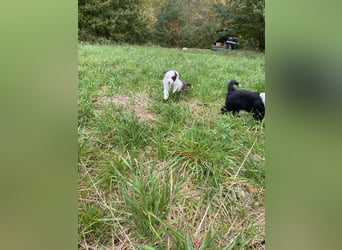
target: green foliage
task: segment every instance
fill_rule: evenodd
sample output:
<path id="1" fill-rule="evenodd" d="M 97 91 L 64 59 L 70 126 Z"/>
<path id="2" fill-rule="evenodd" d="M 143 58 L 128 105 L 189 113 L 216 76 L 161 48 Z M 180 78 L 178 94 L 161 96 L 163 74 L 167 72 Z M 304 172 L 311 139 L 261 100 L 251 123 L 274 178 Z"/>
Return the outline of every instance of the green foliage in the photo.
<path id="1" fill-rule="evenodd" d="M 134 112 L 130 113 L 125 113 L 120 110 L 113 109 L 109 112 L 105 112 L 104 114 L 99 114 L 95 119 L 97 129 L 100 133 L 102 144 L 109 144 L 120 148 L 135 149 L 139 148 L 145 145 L 149 137 L 149 127 L 147 123 L 139 120 L 139 119 Z"/>
<path id="2" fill-rule="evenodd" d="M 238 36 L 247 48 L 255 49 L 263 51 L 265 48 L 265 0 L 242 0 L 232 1 L 226 0 L 224 4 L 220 3 L 215 4 L 214 7 L 217 18 L 221 21 L 221 25 L 227 29 L 231 35 Z"/>
<path id="3" fill-rule="evenodd" d="M 156 17 L 157 21 L 156 21 L 154 34 L 155 40 L 158 44 L 165 46 L 180 46 L 179 41 L 180 30 L 183 25 L 184 27 L 185 19 L 185 13 L 182 7 L 182 1 L 180 0 L 173 1 L 165 0 L 159 7 L 156 11 Z"/>
<path id="4" fill-rule="evenodd" d="M 78 222 L 79 220 L 79 233 L 80 237 L 83 236 L 87 235 L 92 241 L 100 240 L 101 241 L 105 240 L 109 235 L 110 228 L 108 224 L 102 222 L 103 218 L 106 216 L 103 212 L 97 205 L 98 204 L 83 204 L 84 206 L 83 210 L 79 215 Z M 88 232 L 92 232 L 89 235 Z"/>
<path id="5" fill-rule="evenodd" d="M 212 10 L 209 4 L 205 2 L 185 0 L 179 1 L 166 0 L 155 10 L 156 16 L 156 21 L 154 25 L 154 36 L 155 42 L 163 46 L 180 47 L 208 48 L 215 37 L 216 24 L 216 20 L 214 20 Z"/>
<path id="6" fill-rule="evenodd" d="M 149 32 L 147 28 L 148 23 L 145 15 L 140 6 L 142 1 L 138 0 L 78 0 L 79 16 L 79 39 L 82 41 L 89 41 L 96 42 L 101 41 L 114 42 L 143 43 L 148 36 Z"/>
<path id="7" fill-rule="evenodd" d="M 127 206 L 130 215 L 129 222 L 133 223 L 133 228 L 142 236 L 151 238 L 154 240 L 162 237 L 161 232 L 166 229 L 159 229 L 164 226 L 159 222 L 166 219 L 168 215 L 170 207 L 170 198 L 175 196 L 179 190 L 179 185 L 177 184 L 172 187 L 170 181 L 170 174 L 164 171 L 160 172 L 153 168 L 147 169 L 140 162 L 135 165 L 136 170 L 132 175 L 130 180 L 124 178 L 120 180 L 120 192 Z"/>
<path id="8" fill-rule="evenodd" d="M 237 36 L 241 39 L 241 43 L 247 48 L 252 49 L 264 50 L 265 46 L 265 21 L 264 14 L 265 4 L 264 0 L 213 1 L 169 0 L 79 0 L 78 4 L 79 10 L 79 40 L 84 41 L 106 43 L 118 42 L 122 43 L 141 44 L 157 44 L 166 47 L 178 47 L 209 48 L 213 40 L 217 39 L 216 31 L 220 29 L 229 29 L 230 35 Z"/>
<path id="9" fill-rule="evenodd" d="M 168 143 L 170 145 L 171 151 L 168 157 L 178 159 L 177 169 L 180 173 L 185 171 L 186 173 L 191 175 L 196 180 L 202 182 L 207 179 L 212 183 L 215 184 L 219 183 L 220 177 L 222 175 L 227 163 L 224 156 L 227 151 L 226 145 L 214 139 L 216 139 L 212 134 L 207 132 L 207 126 L 203 126 L 203 124 L 190 125 L 188 129 L 181 131 L 179 136 L 181 139 L 175 141 L 172 137 Z"/>

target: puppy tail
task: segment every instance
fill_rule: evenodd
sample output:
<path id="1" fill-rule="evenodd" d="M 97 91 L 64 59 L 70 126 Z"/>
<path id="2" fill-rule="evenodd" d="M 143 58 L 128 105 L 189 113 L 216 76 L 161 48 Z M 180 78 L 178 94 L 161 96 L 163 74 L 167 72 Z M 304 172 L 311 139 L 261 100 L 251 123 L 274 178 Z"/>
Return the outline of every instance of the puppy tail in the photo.
<path id="1" fill-rule="evenodd" d="M 239 82 L 238 82 L 235 80 L 231 80 L 228 84 L 228 92 L 232 92 L 235 91 L 234 85 L 239 86 Z"/>

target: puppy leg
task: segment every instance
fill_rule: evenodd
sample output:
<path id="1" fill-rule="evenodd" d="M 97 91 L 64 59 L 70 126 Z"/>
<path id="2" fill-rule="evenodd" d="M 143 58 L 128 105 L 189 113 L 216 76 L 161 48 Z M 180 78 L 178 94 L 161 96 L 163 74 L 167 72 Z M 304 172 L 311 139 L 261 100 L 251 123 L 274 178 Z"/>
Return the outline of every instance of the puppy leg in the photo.
<path id="1" fill-rule="evenodd" d="M 233 116 L 237 115 L 239 112 L 240 111 L 233 110 L 231 111 L 230 111 Z"/>
<path id="2" fill-rule="evenodd" d="M 187 92 L 188 87 L 192 87 L 192 84 L 190 83 L 183 83 L 181 90 L 185 95 L 189 92 Z"/>
<path id="3" fill-rule="evenodd" d="M 164 89 L 164 95 L 163 99 L 166 100 L 168 100 L 169 95 L 169 91 L 166 89 Z"/>
<path id="4" fill-rule="evenodd" d="M 164 94 L 163 99 L 166 100 L 167 100 L 169 96 L 169 84 L 166 82 L 164 82 L 164 87 L 163 96 Z"/>
<path id="5" fill-rule="evenodd" d="M 227 110 L 226 106 L 223 106 L 221 109 L 221 114 L 224 114 L 229 111 Z"/>
<path id="6" fill-rule="evenodd" d="M 263 120 L 265 113 L 263 110 L 255 110 L 251 113 L 253 113 L 253 117 L 255 120 L 259 120 L 259 121 Z"/>
<path id="7" fill-rule="evenodd" d="M 176 83 L 175 81 L 172 85 L 172 93 L 175 94 L 173 93 L 177 92 L 181 90 L 181 87 L 178 82 Z"/>

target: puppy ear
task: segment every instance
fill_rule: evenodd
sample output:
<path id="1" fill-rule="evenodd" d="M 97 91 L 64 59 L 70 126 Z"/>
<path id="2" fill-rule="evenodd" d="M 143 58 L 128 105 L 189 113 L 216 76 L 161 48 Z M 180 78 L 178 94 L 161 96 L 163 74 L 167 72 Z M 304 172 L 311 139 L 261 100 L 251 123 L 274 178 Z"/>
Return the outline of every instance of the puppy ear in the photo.
<path id="1" fill-rule="evenodd" d="M 163 74 L 165 74 L 170 70 L 164 70 Z"/>
<path id="2" fill-rule="evenodd" d="M 178 76 L 176 72 L 175 71 L 175 75 L 172 77 L 171 77 L 173 81 L 176 81 L 177 77 Z"/>

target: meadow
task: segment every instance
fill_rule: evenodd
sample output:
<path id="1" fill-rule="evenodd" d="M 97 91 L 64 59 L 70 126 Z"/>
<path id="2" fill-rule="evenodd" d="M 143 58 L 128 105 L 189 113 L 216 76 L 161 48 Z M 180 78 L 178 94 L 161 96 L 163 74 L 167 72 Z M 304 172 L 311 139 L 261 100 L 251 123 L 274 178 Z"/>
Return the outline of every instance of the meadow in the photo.
<path id="1" fill-rule="evenodd" d="M 265 56 L 261 53 L 240 50 L 215 52 L 210 50 L 164 48 L 151 46 L 107 45 L 92 45 L 80 44 L 78 48 L 79 55 L 78 74 L 79 79 L 78 96 L 78 191 L 79 249 L 265 249 L 265 209 L 264 204 L 265 182 L 265 121 L 256 122 L 250 114 L 242 112 L 237 116 L 219 114 L 224 103 L 228 80 L 235 79 L 242 83 L 242 88 L 257 91 L 265 91 Z M 168 102 L 163 101 L 162 74 L 167 68 L 179 71 L 182 80 L 193 83 L 186 96 L 181 93 L 170 95 Z"/>

